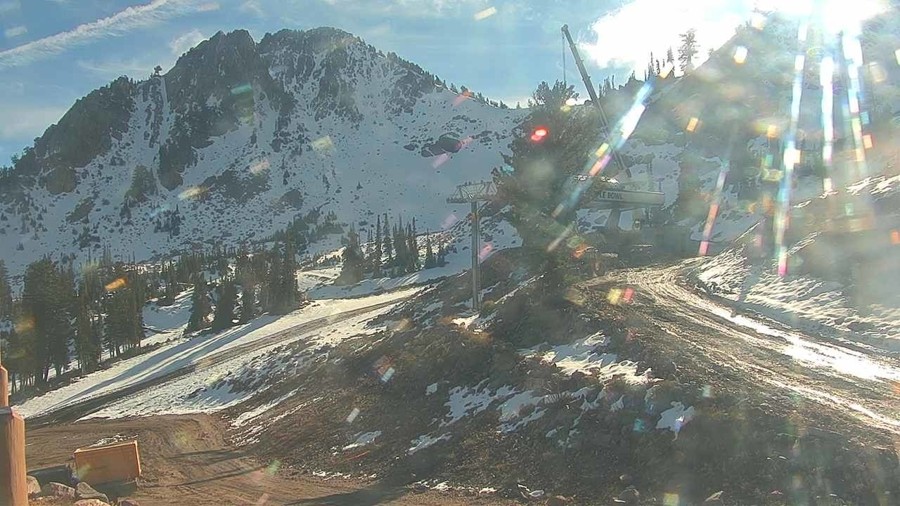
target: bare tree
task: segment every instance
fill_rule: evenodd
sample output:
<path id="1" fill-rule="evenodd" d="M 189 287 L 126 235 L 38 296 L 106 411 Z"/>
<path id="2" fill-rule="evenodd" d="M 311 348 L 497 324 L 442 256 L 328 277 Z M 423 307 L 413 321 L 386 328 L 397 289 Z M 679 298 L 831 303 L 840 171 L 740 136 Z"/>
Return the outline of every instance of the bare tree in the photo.
<path id="1" fill-rule="evenodd" d="M 689 72 L 694 69 L 694 65 L 693 61 L 698 52 L 695 29 L 691 29 L 680 35 L 681 40 L 681 44 L 678 50 L 678 59 L 681 71 L 685 73 Z"/>

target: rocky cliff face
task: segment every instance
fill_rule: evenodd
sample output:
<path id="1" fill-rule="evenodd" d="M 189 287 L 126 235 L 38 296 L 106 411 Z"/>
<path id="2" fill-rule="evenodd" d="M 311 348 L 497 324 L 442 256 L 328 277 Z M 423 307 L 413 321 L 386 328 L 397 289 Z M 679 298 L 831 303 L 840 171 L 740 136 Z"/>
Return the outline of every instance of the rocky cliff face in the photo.
<path id="1" fill-rule="evenodd" d="M 501 150 L 525 112 L 501 108 L 448 91 L 441 80 L 416 65 L 380 51 L 351 34 L 330 27 L 304 31 L 281 31 L 256 42 L 246 31 L 218 33 L 183 55 L 169 72 L 138 82 L 123 77 L 79 100 L 57 124 L 50 127 L 3 176 L 0 194 L 0 253 L 16 271 L 43 253 L 68 254 L 85 257 L 108 243 L 115 254 L 141 259 L 199 243 L 219 241 L 232 244 L 263 239 L 301 216 L 323 216 L 333 211 L 339 221 L 365 229 L 377 213 L 416 215 L 421 228 L 437 229 L 454 210 L 442 202 L 457 183 L 489 177 L 490 170 L 502 164 Z"/>

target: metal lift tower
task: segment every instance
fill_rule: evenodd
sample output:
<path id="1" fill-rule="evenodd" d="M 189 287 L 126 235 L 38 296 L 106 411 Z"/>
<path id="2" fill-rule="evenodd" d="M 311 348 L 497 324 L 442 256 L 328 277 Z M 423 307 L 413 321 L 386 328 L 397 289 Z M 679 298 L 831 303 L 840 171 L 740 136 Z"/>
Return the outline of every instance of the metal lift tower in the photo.
<path id="1" fill-rule="evenodd" d="M 474 183 L 468 183 L 457 186 L 457 192 L 448 198 L 447 202 L 453 204 L 462 204 L 467 203 L 471 204 L 472 226 L 472 283 L 473 309 L 478 310 L 480 306 L 479 299 L 479 266 L 480 238 L 480 225 L 479 202 L 491 201 L 497 195 L 497 189 L 494 181 L 483 181 Z"/>

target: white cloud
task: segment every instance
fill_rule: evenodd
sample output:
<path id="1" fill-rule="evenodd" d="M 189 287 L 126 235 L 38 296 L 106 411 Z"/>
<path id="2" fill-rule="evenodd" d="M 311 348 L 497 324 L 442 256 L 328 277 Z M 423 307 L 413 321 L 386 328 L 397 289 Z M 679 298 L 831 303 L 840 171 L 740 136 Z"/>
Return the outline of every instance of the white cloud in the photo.
<path id="1" fill-rule="evenodd" d="M 696 29 L 699 52 L 694 63 L 698 65 L 708 57 L 708 49 L 719 47 L 733 35 L 736 27 L 749 18 L 755 2 L 751 0 L 736 0 L 729 2 L 718 0 L 636 0 L 598 19 L 592 26 L 597 42 L 581 44 L 586 56 L 602 67 L 628 67 L 640 73 L 646 67 L 651 52 L 662 61 L 667 49 L 671 46 L 676 53 L 680 40 L 679 35 L 692 28 Z"/>
<path id="2" fill-rule="evenodd" d="M 258 17 L 264 17 L 264 12 L 260 4 L 259 0 L 246 0 L 241 4 L 240 9 L 241 12 L 249 13 L 253 14 Z"/>
<path id="3" fill-rule="evenodd" d="M 451 16 L 464 16 L 470 18 L 477 13 L 491 7 L 493 2 L 489 0 L 390 0 L 384 1 L 334 0 L 320 0 L 336 8 L 341 12 L 351 12 L 355 15 L 364 15 L 369 14 L 399 16 L 410 18 L 437 18 Z"/>
<path id="4" fill-rule="evenodd" d="M 37 132 L 41 132 L 50 125 L 56 122 L 64 115 L 68 108 L 64 107 L 40 106 L 33 107 L 14 105 L 0 105 L 0 116 L 9 120 L 0 122 L 0 140 L 17 141 L 25 137 L 32 136 Z"/>
<path id="5" fill-rule="evenodd" d="M 172 52 L 176 56 L 180 56 L 206 39 L 207 37 L 198 30 L 194 29 L 177 37 L 170 41 L 169 46 Z"/>
<path id="6" fill-rule="evenodd" d="M 24 35 L 28 32 L 27 28 L 23 25 L 12 27 L 4 30 L 4 34 L 5 38 L 14 38 L 19 36 Z"/>
<path id="7" fill-rule="evenodd" d="M 186 14 L 193 9 L 194 0 L 154 0 L 147 4 L 129 7 L 111 16 L 80 25 L 71 30 L 30 42 L 14 48 L 0 52 L 0 69 L 22 65 L 64 52 L 73 46 L 83 44 L 99 38 L 122 35 L 132 30 L 150 25 L 180 14 Z"/>
<path id="8" fill-rule="evenodd" d="M 0 1 L 0 14 L 6 14 L 20 9 L 20 2 L 17 0 L 6 0 L 4 1 Z"/>
<path id="9" fill-rule="evenodd" d="M 131 59 L 111 59 L 99 61 L 97 60 L 78 60 L 76 63 L 78 67 L 87 71 L 112 79 L 123 75 L 127 75 L 145 77 L 151 74 L 154 67 L 159 63 L 149 60 L 140 60 L 133 58 Z"/>
<path id="10" fill-rule="evenodd" d="M 207 2 L 200 4 L 197 8 L 197 12 L 206 12 L 215 11 L 220 8 L 220 4 L 217 2 Z"/>

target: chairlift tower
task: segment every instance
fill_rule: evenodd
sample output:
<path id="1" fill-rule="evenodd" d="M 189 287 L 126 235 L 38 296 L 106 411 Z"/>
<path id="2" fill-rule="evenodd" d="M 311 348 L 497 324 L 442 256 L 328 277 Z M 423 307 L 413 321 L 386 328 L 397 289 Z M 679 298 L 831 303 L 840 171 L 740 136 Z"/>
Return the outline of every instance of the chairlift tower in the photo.
<path id="1" fill-rule="evenodd" d="M 463 204 L 467 203 L 471 204 L 472 227 L 472 265 L 471 269 L 472 277 L 472 308 L 477 311 L 480 307 L 479 298 L 479 263 L 480 241 L 480 224 L 479 203 L 493 200 L 497 193 L 497 189 L 494 181 L 482 181 L 474 183 L 467 183 L 457 186 L 457 191 L 446 200 L 451 204 Z"/>

